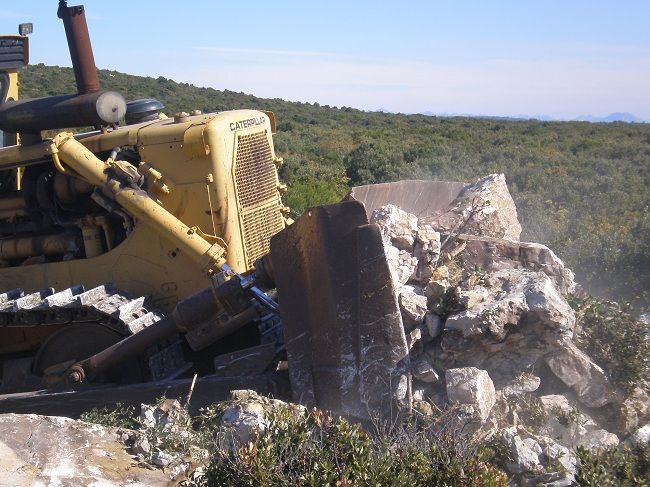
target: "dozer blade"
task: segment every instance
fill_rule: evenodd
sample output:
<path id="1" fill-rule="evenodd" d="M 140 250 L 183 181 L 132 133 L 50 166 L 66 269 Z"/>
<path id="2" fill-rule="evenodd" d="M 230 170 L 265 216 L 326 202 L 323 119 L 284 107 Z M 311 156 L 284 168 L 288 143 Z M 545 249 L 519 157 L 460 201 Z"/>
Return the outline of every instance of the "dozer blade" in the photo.
<path id="1" fill-rule="evenodd" d="M 363 204 L 356 200 L 309 209 L 293 224 L 271 239 L 271 255 L 279 299 L 292 389 L 295 400 L 307 405 L 362 419 L 377 413 L 386 415 L 396 403 L 403 400 L 407 389 L 406 375 L 408 355 L 404 331 L 378 226 L 368 222 Z"/>
<path id="2" fill-rule="evenodd" d="M 347 198 L 348 199 L 364 202 L 369 217 L 374 210 L 388 204 L 393 204 L 410 213 L 420 217 L 431 217 L 446 210 L 453 200 L 459 196 L 466 184 L 461 182 L 413 180 L 406 180 L 390 183 L 384 183 L 353 187 Z"/>

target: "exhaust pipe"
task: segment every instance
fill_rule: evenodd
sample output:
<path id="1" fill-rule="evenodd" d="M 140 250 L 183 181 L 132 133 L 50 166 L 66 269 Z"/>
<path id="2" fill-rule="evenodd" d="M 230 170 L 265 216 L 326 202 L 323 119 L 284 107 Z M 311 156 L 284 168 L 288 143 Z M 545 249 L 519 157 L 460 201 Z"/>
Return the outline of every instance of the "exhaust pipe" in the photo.
<path id="1" fill-rule="evenodd" d="M 21 133 L 23 145 L 40 141 L 39 133 L 43 130 L 90 126 L 98 128 L 118 123 L 126 114 L 126 102 L 120 93 L 100 90 L 100 84 L 93 54 L 83 5 L 68 7 L 66 0 L 59 0 L 57 15 L 63 20 L 77 87 L 77 95 L 64 95 L 14 101 L 7 102 L 0 104 L 0 130 L 11 133 Z"/>
<path id="2" fill-rule="evenodd" d="M 85 14 L 84 5 L 67 7 L 67 0 L 60 0 L 58 8 L 57 15 L 63 22 L 68 44 L 76 82 L 78 94 L 84 94 L 96 92 L 100 90 L 100 85 L 88 30 Z"/>

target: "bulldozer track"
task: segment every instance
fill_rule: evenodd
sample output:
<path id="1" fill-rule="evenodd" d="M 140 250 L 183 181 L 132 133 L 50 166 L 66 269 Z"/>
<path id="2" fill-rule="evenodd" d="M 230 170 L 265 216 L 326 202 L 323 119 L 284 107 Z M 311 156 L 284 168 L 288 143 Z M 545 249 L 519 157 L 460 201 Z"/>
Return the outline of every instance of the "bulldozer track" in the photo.
<path id="1" fill-rule="evenodd" d="M 130 298 L 129 295 L 118 290 L 109 283 L 87 290 L 81 285 L 73 286 L 58 292 L 51 288 L 32 293 L 25 294 L 22 289 L 14 289 L 0 294 L 0 326 L 34 326 L 50 324 L 64 324 L 81 321 L 100 321 L 105 325 L 126 336 L 140 331 L 151 324 L 161 319 L 163 315 L 159 311 L 147 309 L 147 297 Z"/>
<path id="2" fill-rule="evenodd" d="M 54 325 L 70 325 L 78 323 L 95 323 L 109 328 L 124 337 L 137 333 L 163 318 L 164 314 L 150 307 L 148 296 L 133 297 L 110 284 L 105 284 L 86 290 L 83 285 L 75 285 L 57 292 L 52 288 L 26 294 L 22 289 L 13 289 L 0 294 L 0 329 L 9 327 L 21 328 Z M 151 380 L 160 380 L 172 377 L 185 367 L 180 340 L 176 337 L 148 350 L 145 360 Z M 0 390 L 5 385 L 0 383 Z"/>

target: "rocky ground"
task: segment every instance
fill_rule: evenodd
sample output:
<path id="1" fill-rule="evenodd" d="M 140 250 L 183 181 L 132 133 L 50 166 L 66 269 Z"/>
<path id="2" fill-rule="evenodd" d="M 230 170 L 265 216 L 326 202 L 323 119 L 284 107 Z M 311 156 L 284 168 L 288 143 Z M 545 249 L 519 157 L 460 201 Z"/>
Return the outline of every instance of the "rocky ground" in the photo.
<path id="1" fill-rule="evenodd" d="M 550 249 L 541 244 L 520 242 L 521 227 L 503 175 L 491 175 L 467 186 L 446 212 L 420 219 L 391 205 L 374 211 L 372 220 L 381 226 L 395 282 L 411 359 L 412 403 L 415 410 L 428 416 L 453 404 L 461 405 L 469 426 L 486 435 L 498 435 L 508 448 L 514 461 L 508 465 L 509 472 L 519 485 L 571 485 L 575 472 L 575 447 L 594 449 L 649 440 L 650 398 L 640 389 L 626 395 L 615 388 L 604 371 L 574 344 L 575 315 L 566 297 L 575 290 L 574 275 Z"/>
<path id="2" fill-rule="evenodd" d="M 626 393 L 616 388 L 604 370 L 574 344 L 576 316 L 566 299 L 576 288 L 572 271 L 545 245 L 518 241 L 522 230 L 503 175 L 491 175 L 467 186 L 446 211 L 418 218 L 390 204 L 373 212 L 372 220 L 381 227 L 410 353 L 410 387 L 406 389 L 401 405 L 417 416 L 433 417 L 451 408 L 461 421 L 464 435 L 495 439 L 508 449 L 510 459 L 506 467 L 514 485 L 571 485 L 576 474 L 576 447 L 593 450 L 650 440 L 650 399 L 641 387 Z M 187 431 L 189 422 L 177 404 L 144 409 L 141 416 L 142 433 L 124 433 L 63 418 L 0 415 L 0 485 L 164 485 L 193 471 L 192 462 L 167 453 L 146 430 Z M 225 407 L 218 426 L 242 443 L 264 429 L 266 412 L 281 403 L 249 392 L 235 392 L 232 405 Z M 208 452 L 197 450 L 194 457 L 199 459 Z M 158 470 L 143 469 L 142 465 L 158 466 Z"/>

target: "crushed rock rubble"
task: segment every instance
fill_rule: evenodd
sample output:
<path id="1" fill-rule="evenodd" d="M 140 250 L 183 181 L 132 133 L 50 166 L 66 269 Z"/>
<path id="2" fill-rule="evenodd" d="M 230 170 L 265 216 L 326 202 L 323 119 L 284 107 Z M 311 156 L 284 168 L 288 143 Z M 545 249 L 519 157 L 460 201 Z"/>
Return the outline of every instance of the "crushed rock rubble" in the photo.
<path id="1" fill-rule="evenodd" d="M 498 436 L 510 452 L 513 462 L 508 468 L 518 485 L 572 485 L 577 461 L 573 452 L 579 446 L 593 450 L 624 444 L 633 445 L 650 437 L 650 400 L 643 390 L 624 398 L 616 391 L 605 372 L 574 344 L 575 315 L 566 298 L 577 289 L 573 273 L 551 249 L 541 244 L 519 241 L 521 230 L 515 206 L 502 174 L 493 174 L 468 185 L 446 210 L 421 219 L 393 205 L 376 208 L 370 219 L 380 227 L 409 344 L 414 410 L 421 414 L 431 414 L 440 407 L 459 405 L 472 422 L 480 422 L 480 434 Z M 529 421 L 531 403 L 542 418 Z"/>

